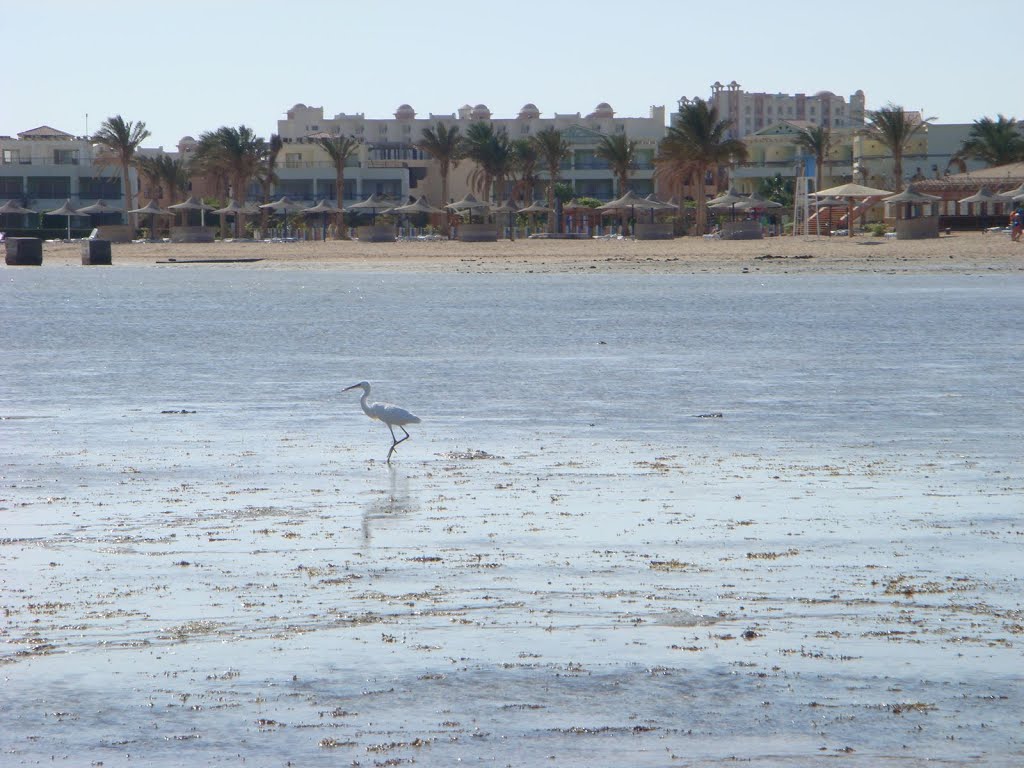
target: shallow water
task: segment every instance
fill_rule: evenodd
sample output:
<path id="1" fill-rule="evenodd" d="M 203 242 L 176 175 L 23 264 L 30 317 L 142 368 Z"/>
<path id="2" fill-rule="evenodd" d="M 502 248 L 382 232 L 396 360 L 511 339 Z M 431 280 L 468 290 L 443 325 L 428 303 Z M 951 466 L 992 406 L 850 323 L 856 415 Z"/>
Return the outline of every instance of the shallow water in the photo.
<path id="1" fill-rule="evenodd" d="M 1013 765 L 1021 763 L 1021 459 L 1024 284 L 999 275 L 843 276 L 427 274 L 182 265 L 2 271 L 0 303 L 4 353 L 0 367 L 0 593 L 5 610 L 0 666 L 0 763 L 88 760 L 105 764 L 385 765 L 475 763 L 522 765 L 818 765 L 823 757 L 847 765 Z M 366 378 L 376 398 L 396 401 L 424 418 L 387 467 L 388 430 L 361 415 L 356 394 L 340 389 Z"/>

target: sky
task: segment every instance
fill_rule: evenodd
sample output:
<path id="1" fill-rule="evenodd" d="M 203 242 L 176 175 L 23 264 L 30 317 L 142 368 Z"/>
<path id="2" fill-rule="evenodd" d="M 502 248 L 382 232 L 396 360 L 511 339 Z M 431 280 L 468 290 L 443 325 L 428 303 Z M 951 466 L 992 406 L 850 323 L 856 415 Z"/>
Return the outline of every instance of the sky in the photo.
<path id="1" fill-rule="evenodd" d="M 94 132 L 109 115 L 145 123 L 152 136 L 143 145 L 173 150 L 181 137 L 244 124 L 266 138 L 294 103 L 323 107 L 327 118 L 341 112 L 385 119 L 406 102 L 421 116 L 454 113 L 462 104 L 486 104 L 496 118 L 512 118 L 530 101 L 542 114 L 588 113 L 605 101 L 622 117 L 647 117 L 653 104 L 675 112 L 680 96 L 708 98 L 711 83 L 737 81 L 745 91 L 813 94 L 824 89 L 845 97 L 862 88 L 870 110 L 891 102 L 946 123 L 964 123 L 999 114 L 1024 119 L 1024 90 L 1018 73 L 1024 41 L 1022 8 L 1009 0 L 980 2 L 873 0 L 833 3 L 808 0 L 698 3 L 687 0 L 387 0 L 326 0 L 226 2 L 123 0 L 99 4 L 54 0 L 42 4 L 3 2 L 0 12 L 6 74 L 0 93 L 0 135 L 12 135 L 44 124 L 79 136 Z"/>

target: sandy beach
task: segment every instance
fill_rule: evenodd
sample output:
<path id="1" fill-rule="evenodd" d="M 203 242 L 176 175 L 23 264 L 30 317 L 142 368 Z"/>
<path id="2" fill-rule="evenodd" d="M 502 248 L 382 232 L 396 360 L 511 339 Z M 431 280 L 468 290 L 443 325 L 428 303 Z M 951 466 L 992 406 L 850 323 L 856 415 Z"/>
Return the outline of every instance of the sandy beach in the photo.
<path id="1" fill-rule="evenodd" d="M 531 239 L 482 244 L 453 241 L 407 241 L 392 243 L 361 243 L 356 241 L 298 242 L 219 242 L 211 244 L 134 243 L 113 245 L 113 264 L 139 264 L 200 259 L 263 259 L 250 265 L 367 270 L 570 273 L 587 271 L 647 273 L 733 273 L 737 272 L 800 273 L 1019 271 L 1024 268 L 1024 243 L 1014 243 L 1004 234 L 956 234 L 929 240 L 905 241 L 874 237 L 788 237 L 749 241 L 708 240 L 689 237 L 667 241 Z M 44 265 L 80 265 L 80 243 L 45 242 Z"/>

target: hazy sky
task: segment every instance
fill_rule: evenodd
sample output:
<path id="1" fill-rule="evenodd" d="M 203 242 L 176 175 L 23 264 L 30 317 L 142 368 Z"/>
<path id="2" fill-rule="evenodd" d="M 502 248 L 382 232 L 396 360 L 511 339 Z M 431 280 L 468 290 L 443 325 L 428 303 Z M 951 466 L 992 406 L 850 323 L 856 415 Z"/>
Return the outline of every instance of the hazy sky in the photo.
<path id="1" fill-rule="evenodd" d="M 680 95 L 708 97 L 712 82 L 737 80 L 744 90 L 811 94 L 826 89 L 845 97 L 863 88 L 869 110 L 892 102 L 952 124 L 1000 114 L 1024 119 L 1024 88 L 1020 75 L 1024 37 L 1024 10 L 1011 0 L 888 2 L 690 2 L 686 0 L 388 0 L 327 0 L 219 2 L 136 0 L 95 4 L 57 0 L 38 3 L 4 1 L 0 9 L 5 74 L 0 92 L 0 134 L 11 135 L 44 124 L 75 134 L 94 132 L 108 115 L 145 121 L 153 136 L 145 144 L 173 149 L 180 137 L 244 123 L 265 137 L 276 130 L 276 122 L 295 102 L 324 107 L 325 115 L 361 112 L 372 118 L 390 117 L 401 103 L 410 103 L 420 116 L 455 112 L 463 104 L 485 103 L 496 117 L 513 117 L 526 102 L 535 102 L 542 114 L 588 112 L 605 100 L 623 117 L 648 116 L 651 104 L 675 111 Z"/>

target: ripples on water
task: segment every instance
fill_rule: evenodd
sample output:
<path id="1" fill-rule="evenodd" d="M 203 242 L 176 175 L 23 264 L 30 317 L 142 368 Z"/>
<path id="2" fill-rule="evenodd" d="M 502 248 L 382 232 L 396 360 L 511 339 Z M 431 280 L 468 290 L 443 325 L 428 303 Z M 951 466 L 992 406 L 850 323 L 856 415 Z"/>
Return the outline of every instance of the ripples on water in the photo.
<path id="1" fill-rule="evenodd" d="M 796 276 L 454 275 L 179 266 L 155 268 L 5 270 L 0 288 L 2 514 L 0 585 L 6 612 L 0 747 L 11 764 L 82 754 L 106 764 L 206 762 L 254 765 L 482 761 L 569 765 L 817 764 L 823 754 L 853 765 L 918 764 L 927 759 L 1000 765 L 1019 760 L 1021 592 L 1015 564 L 1020 545 L 1022 285 L 994 276 Z M 346 386 L 366 378 L 378 398 L 393 400 L 423 416 L 389 472 L 387 428 L 366 419 Z"/>

